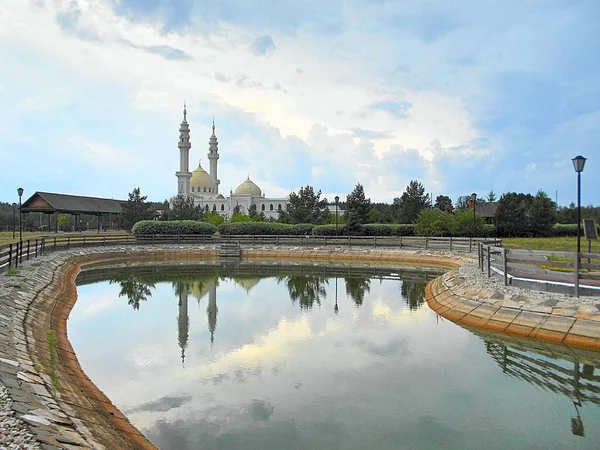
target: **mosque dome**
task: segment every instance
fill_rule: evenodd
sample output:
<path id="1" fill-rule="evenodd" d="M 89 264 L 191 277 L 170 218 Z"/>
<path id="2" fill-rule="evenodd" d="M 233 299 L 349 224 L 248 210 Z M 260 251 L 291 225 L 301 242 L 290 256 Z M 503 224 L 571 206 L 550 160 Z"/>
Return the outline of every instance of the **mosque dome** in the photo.
<path id="1" fill-rule="evenodd" d="M 199 164 L 197 168 L 192 172 L 192 176 L 190 180 L 190 185 L 192 189 L 192 192 L 205 192 L 216 193 L 216 184 L 212 177 Z"/>
<path id="2" fill-rule="evenodd" d="M 248 178 L 235 189 L 235 194 L 250 194 L 254 197 L 261 197 L 262 193 L 261 189 L 253 182 Z"/>

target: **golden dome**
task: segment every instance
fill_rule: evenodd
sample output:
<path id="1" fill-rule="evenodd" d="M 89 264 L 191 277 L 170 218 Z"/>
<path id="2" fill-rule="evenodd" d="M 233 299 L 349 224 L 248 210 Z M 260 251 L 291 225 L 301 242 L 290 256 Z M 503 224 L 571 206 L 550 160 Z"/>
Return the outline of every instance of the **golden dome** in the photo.
<path id="1" fill-rule="evenodd" d="M 192 176 L 190 180 L 190 185 L 193 189 L 192 192 L 207 192 L 216 193 L 216 185 L 214 181 L 210 175 L 200 165 L 192 172 Z M 206 190 L 203 189 L 206 188 Z"/>
<path id="2" fill-rule="evenodd" d="M 250 194 L 254 197 L 261 197 L 262 195 L 261 189 L 254 183 L 248 178 L 235 189 L 235 194 Z"/>

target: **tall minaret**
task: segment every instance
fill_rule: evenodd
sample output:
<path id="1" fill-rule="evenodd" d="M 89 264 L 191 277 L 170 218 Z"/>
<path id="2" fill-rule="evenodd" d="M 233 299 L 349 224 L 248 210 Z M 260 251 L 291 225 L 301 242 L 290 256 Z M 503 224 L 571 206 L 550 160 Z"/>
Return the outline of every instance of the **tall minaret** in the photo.
<path id="1" fill-rule="evenodd" d="M 179 288 L 178 318 L 177 316 L 178 326 L 178 341 L 181 351 L 181 355 L 182 367 L 185 363 L 185 351 L 188 345 L 189 331 L 188 301 L 189 290 L 189 286 L 182 282 Z"/>
<path id="2" fill-rule="evenodd" d="M 217 316 L 218 312 L 217 301 L 217 293 L 216 295 L 217 282 L 215 281 L 214 285 L 210 287 L 209 294 L 209 301 L 207 309 L 208 321 L 208 326 L 210 334 L 210 339 L 211 347 L 214 343 L 214 335 L 216 330 L 217 324 Z"/>
<path id="3" fill-rule="evenodd" d="M 209 169 L 209 173 L 211 177 L 214 181 L 216 185 L 216 193 L 219 194 L 219 187 L 220 181 L 217 177 L 217 163 L 219 158 L 218 149 L 218 145 L 217 138 L 215 134 L 215 129 L 214 120 L 213 118 L 212 130 L 212 134 L 209 140 L 209 148 L 208 157 L 210 165 Z"/>
<path id="4" fill-rule="evenodd" d="M 183 119 L 179 131 L 180 133 L 178 147 L 180 151 L 180 170 L 176 174 L 178 181 L 177 194 L 186 197 L 190 196 L 190 180 L 192 175 L 189 170 L 189 152 L 191 147 L 189 126 L 186 118 L 187 112 L 185 103 L 184 102 Z"/>

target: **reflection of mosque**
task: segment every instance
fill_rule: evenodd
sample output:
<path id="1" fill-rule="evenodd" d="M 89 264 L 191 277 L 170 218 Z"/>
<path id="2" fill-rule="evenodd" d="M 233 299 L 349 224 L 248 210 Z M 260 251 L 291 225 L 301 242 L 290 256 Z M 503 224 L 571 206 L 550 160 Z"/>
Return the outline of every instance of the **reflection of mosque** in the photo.
<path id="1" fill-rule="evenodd" d="M 573 434 L 583 436 L 584 432 L 583 422 L 580 416 L 578 407 L 585 403 L 600 405 L 600 376 L 595 374 L 595 368 L 600 366 L 600 355 L 587 356 L 581 359 L 576 359 L 573 352 L 563 347 L 555 347 L 547 356 L 538 353 L 542 349 L 527 347 L 528 343 L 515 340 L 508 345 L 494 337 L 494 341 L 485 340 L 487 352 L 498 365 L 506 375 L 520 379 L 550 391 L 565 395 L 573 402 L 576 416 L 571 418 L 571 429 Z"/>

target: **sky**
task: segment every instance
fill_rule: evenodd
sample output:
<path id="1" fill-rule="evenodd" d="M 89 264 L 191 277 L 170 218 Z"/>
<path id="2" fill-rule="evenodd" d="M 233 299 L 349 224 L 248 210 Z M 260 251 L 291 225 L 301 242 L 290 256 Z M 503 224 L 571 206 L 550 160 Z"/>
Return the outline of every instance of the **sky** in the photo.
<path id="1" fill-rule="evenodd" d="M 191 133 L 190 167 L 208 167 L 207 152 L 213 117 L 219 142 L 220 192 L 226 195 L 250 175 L 268 197 L 284 196 L 310 183 L 330 200 L 337 194 L 343 199 L 360 182 L 372 201 L 390 202 L 401 195 L 411 179 L 419 180 L 433 197 L 496 193 L 545 191 L 562 206 L 576 201 L 577 177 L 570 160 L 579 154 L 588 158 L 582 178 L 582 205 L 600 205 L 600 59 L 594 56 L 600 45 L 600 3 L 596 0 L 465 0 L 460 2 L 363 0 L 219 0 L 0 0 L 0 201 L 18 201 L 16 187 L 24 187 L 24 200 L 37 190 L 123 199 L 137 186 L 150 200 L 161 201 L 176 195 L 179 154 L 177 143 L 184 101 Z"/>

